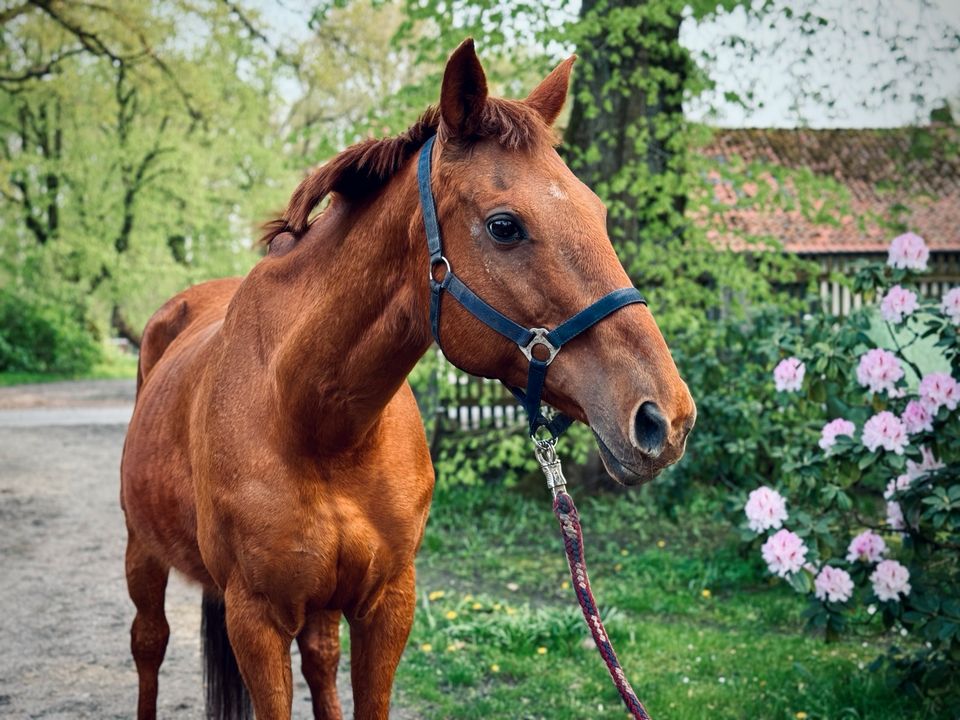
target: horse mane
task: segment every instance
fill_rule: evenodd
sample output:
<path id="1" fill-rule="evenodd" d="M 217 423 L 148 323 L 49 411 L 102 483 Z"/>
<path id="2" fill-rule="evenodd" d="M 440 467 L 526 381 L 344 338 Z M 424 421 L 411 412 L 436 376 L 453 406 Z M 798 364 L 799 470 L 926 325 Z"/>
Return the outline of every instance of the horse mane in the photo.
<path id="1" fill-rule="evenodd" d="M 437 106 L 430 106 L 411 127 L 396 136 L 378 139 L 368 139 L 348 147 L 305 178 L 295 190 L 282 215 L 264 224 L 260 242 L 267 246 L 281 233 L 291 233 L 297 240 L 309 227 L 311 214 L 324 199 L 333 193 L 351 200 L 363 199 L 378 191 L 435 133 L 443 142 L 449 135 Z M 537 111 L 521 101 L 488 97 L 474 134 L 463 141 L 468 144 L 484 138 L 495 138 L 505 147 L 512 149 L 530 146 L 545 136 L 554 141 L 552 132 Z"/>

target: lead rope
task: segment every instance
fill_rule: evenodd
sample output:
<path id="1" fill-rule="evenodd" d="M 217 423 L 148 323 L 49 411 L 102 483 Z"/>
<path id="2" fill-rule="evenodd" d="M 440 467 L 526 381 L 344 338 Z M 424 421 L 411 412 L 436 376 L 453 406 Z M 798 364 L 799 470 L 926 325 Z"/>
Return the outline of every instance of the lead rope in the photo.
<path id="1" fill-rule="evenodd" d="M 545 440 L 534 438 L 535 454 L 546 477 L 547 485 L 553 496 L 553 510 L 559 522 L 572 582 L 583 615 L 598 650 L 625 705 L 635 720 L 651 720 L 645 708 L 634 692 L 618 660 L 611 642 L 602 622 L 590 585 L 583 548 L 583 537 L 578 513 L 572 498 L 566 491 L 566 481 L 555 449 L 556 439 Z"/>

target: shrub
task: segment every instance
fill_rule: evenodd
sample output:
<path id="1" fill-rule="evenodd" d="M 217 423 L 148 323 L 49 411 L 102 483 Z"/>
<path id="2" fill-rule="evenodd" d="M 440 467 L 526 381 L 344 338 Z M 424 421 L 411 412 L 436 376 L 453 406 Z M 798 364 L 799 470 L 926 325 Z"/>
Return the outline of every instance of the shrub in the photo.
<path id="1" fill-rule="evenodd" d="M 77 374 L 89 370 L 100 358 L 101 348 L 90 329 L 85 326 L 81 312 L 74 308 L 4 289 L 0 291 L 0 372 L 27 372 Z"/>
<path id="2" fill-rule="evenodd" d="M 942 298 L 923 299 L 910 287 L 926 268 L 928 252 L 921 238 L 909 233 L 893 241 L 887 265 L 863 266 L 853 284 L 866 300 L 865 306 L 845 319 L 810 315 L 774 339 L 782 361 L 769 365 L 778 391 L 759 403 L 775 402 L 774 423 L 800 417 L 792 445 L 784 448 L 767 478 L 742 501 L 744 538 L 761 553 L 771 572 L 785 578 L 797 591 L 809 594 L 808 622 L 831 639 L 858 626 L 884 625 L 898 640 L 875 666 L 887 666 L 903 689 L 923 695 L 929 703 L 943 707 L 960 699 L 960 580 L 960 422 L 956 411 L 960 401 L 960 288 L 954 288 Z M 817 415 L 820 437 L 802 420 Z M 773 433 L 772 444 L 789 436 L 790 427 Z"/>

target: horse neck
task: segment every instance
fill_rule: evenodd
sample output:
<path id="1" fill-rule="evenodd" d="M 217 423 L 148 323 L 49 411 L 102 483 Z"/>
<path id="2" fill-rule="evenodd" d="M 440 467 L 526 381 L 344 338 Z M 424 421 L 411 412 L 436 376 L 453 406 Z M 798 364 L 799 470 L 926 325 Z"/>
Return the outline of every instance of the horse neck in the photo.
<path id="1" fill-rule="evenodd" d="M 430 343 L 427 255 L 418 208 L 415 175 L 409 166 L 395 176 L 375 199 L 358 205 L 336 200 L 286 256 L 264 259 L 251 274 L 258 287 L 255 302 L 259 322 L 258 341 L 274 347 L 267 365 L 272 374 L 277 414 L 273 419 L 279 441 L 311 455 L 333 455 L 357 447 L 377 424 L 385 408 Z"/>

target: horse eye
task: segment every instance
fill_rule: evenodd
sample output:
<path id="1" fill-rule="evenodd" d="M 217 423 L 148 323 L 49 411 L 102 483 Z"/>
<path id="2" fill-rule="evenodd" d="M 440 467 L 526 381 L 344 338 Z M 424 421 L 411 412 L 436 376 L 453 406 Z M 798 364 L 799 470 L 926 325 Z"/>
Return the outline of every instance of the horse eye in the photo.
<path id="1" fill-rule="evenodd" d="M 500 214 L 490 218 L 487 222 L 487 229 L 491 237 L 498 243 L 512 243 L 524 239 L 524 233 L 522 228 L 517 220 L 509 215 L 505 214 Z"/>

